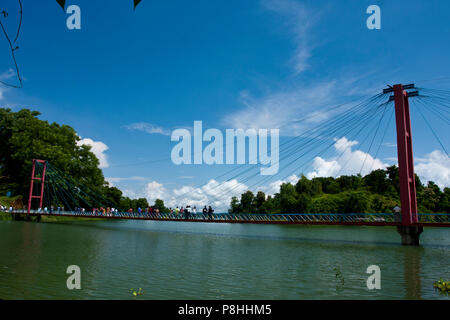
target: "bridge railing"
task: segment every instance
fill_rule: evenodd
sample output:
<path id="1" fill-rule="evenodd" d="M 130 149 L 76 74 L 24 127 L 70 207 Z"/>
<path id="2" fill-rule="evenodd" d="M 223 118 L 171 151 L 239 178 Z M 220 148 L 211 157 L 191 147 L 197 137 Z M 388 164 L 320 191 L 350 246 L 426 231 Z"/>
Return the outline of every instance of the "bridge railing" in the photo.
<path id="1" fill-rule="evenodd" d="M 124 212 L 104 213 L 97 211 L 80 211 L 44 210 L 31 210 L 32 214 L 44 214 L 67 216 L 93 217 L 104 218 L 142 219 L 169 220 L 215 221 L 248 222 L 309 223 L 307 222 L 316 223 L 397 223 L 401 222 L 401 215 L 390 213 L 300 213 L 286 214 L 256 214 L 241 213 L 237 214 L 223 213 L 206 214 L 200 213 L 170 213 Z M 418 215 L 419 223 L 450 223 L 450 214 L 425 213 Z M 16 210 L 15 213 L 27 213 L 27 210 Z"/>
<path id="2" fill-rule="evenodd" d="M 435 213 L 427 213 L 425 214 L 418 214 L 418 222 L 421 223 L 450 223 L 450 214 L 442 213 L 443 214 Z"/>

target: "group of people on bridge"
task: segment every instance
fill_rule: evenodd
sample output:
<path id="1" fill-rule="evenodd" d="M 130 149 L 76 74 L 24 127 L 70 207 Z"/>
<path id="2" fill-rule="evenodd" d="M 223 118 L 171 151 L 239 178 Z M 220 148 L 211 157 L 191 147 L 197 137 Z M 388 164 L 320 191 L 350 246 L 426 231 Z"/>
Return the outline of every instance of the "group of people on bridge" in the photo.
<path id="1" fill-rule="evenodd" d="M 6 212 L 7 211 L 7 207 L 2 205 L 0 205 L 0 211 Z M 12 206 L 10 206 L 8 210 L 9 212 L 13 212 L 13 210 L 14 210 Z"/>
<path id="2" fill-rule="evenodd" d="M 168 212 L 161 212 L 159 208 L 149 207 L 143 209 L 139 206 L 136 211 L 132 207 L 125 212 L 130 215 L 136 215 L 141 217 L 150 216 L 154 216 L 159 217 L 163 213 L 168 213 L 173 214 L 178 217 L 182 217 L 187 219 L 198 214 L 196 206 L 192 207 L 188 205 L 184 207 L 168 208 Z M 117 208 L 103 207 L 98 208 L 93 208 L 91 212 L 95 215 L 110 216 L 118 215 L 119 211 Z M 210 205 L 207 208 L 206 204 L 202 210 L 203 215 L 212 218 L 214 211 Z M 77 207 L 74 211 L 78 214 L 86 214 L 86 209 Z M 57 207 L 57 212 L 61 212 L 65 209 L 62 207 Z M 54 213 L 54 208 L 51 206 L 50 213 Z M 48 212 L 47 207 L 45 207 L 43 212 Z"/>

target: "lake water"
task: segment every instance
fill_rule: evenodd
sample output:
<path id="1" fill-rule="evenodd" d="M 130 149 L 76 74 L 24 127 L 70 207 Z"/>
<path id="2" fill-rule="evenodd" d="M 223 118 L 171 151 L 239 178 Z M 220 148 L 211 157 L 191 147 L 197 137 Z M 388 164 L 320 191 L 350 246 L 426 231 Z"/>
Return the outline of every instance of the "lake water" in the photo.
<path id="1" fill-rule="evenodd" d="M 137 299 L 449 299 L 435 291 L 432 283 L 440 278 L 450 280 L 450 228 L 425 228 L 420 247 L 405 247 L 400 245 L 400 237 L 394 227 L 310 226 L 298 226 L 137 221 L 86 221 L 62 223 L 41 223 L 17 221 L 0 221 L 0 299 L 135 299 L 130 290 L 142 288 L 145 293 Z M 81 290 L 68 290 L 66 285 L 68 265 L 78 265 L 81 269 Z M 378 265 L 381 270 L 381 290 L 368 290 L 366 284 L 369 275 L 366 271 L 369 265 Z"/>

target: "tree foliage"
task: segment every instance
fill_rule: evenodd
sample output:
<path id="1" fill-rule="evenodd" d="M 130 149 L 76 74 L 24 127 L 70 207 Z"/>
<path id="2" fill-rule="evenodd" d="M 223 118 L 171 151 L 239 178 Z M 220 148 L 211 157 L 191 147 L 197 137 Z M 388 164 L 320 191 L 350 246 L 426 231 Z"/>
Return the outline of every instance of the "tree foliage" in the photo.
<path id="1" fill-rule="evenodd" d="M 310 179 L 302 175 L 296 184 L 285 183 L 280 186 L 280 191 L 272 197 L 267 197 L 260 191 L 255 198 L 252 192 L 248 191 L 242 194 L 240 201 L 236 196 L 231 199 L 230 212 L 235 213 L 245 212 L 252 213 L 266 212 L 272 213 L 390 213 L 395 205 L 400 205 L 399 192 L 399 175 L 397 166 L 391 166 L 385 169 L 375 170 L 363 177 L 361 175 L 341 176 L 337 178 L 329 177 L 318 177 Z M 416 184 L 419 212 L 428 213 L 438 212 L 450 213 L 450 189 L 446 188 L 442 191 L 433 181 L 424 186 L 416 174 Z"/>

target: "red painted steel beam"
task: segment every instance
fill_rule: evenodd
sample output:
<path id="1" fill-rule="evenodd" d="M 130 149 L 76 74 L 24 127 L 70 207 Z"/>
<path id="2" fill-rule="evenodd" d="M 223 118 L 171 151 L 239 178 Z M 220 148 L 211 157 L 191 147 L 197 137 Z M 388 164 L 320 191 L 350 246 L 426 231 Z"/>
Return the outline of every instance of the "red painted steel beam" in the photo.
<path id="1" fill-rule="evenodd" d="M 44 161 L 43 164 L 44 165 L 43 170 L 41 184 L 41 190 L 40 195 L 39 208 L 43 209 L 42 208 L 43 200 L 44 189 L 45 177 L 46 173 L 47 163 L 48 162 Z"/>
<path id="2" fill-rule="evenodd" d="M 408 95 L 401 84 L 398 84 L 393 86 L 395 105 L 396 124 L 397 134 L 397 146 L 399 171 L 400 189 L 400 193 L 402 220 L 402 225 L 410 226 L 418 222 L 417 209 L 416 191 L 414 169 L 412 145 L 412 136 Z"/>
<path id="3" fill-rule="evenodd" d="M 30 182 L 30 189 L 29 194 L 28 205 L 27 212 L 29 216 L 30 214 L 31 208 L 31 204 L 33 197 L 33 184 L 35 169 L 36 164 L 36 160 L 33 160 L 32 170 Z"/>

